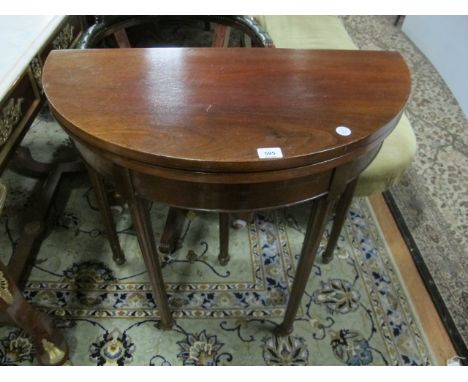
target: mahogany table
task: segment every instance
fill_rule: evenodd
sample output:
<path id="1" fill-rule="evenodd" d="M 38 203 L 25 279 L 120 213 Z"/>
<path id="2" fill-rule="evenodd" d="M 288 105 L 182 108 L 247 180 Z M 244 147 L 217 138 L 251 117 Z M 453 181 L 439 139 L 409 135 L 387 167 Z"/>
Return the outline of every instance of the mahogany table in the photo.
<path id="1" fill-rule="evenodd" d="M 314 260 L 325 225 L 338 198 L 351 199 L 357 177 L 373 159 L 385 138 L 397 124 L 410 92 L 410 79 L 408 69 L 400 54 L 394 52 L 267 49 L 163 48 L 159 49 L 138 49 L 63 51 L 52 52 L 45 65 L 43 79 L 44 89 L 55 117 L 72 138 L 86 163 L 104 215 L 113 249 L 119 251 L 103 185 L 103 176 L 112 180 L 129 203 L 137 235 L 160 313 L 162 328 L 171 328 L 173 321 L 168 303 L 149 216 L 148 200 L 156 200 L 179 208 L 219 211 L 222 221 L 226 213 L 276 208 L 310 200 L 314 201 L 284 320 L 277 330 L 279 336 L 290 333 Z"/>

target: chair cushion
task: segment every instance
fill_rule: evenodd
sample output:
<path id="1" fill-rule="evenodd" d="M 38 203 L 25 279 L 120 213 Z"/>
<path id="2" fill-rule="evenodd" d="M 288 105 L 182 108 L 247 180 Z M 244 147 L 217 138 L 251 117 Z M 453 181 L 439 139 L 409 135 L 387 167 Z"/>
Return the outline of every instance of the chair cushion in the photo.
<path id="1" fill-rule="evenodd" d="M 312 49 L 334 49 L 353 50 L 357 49 L 344 27 L 340 19 L 335 16 L 255 16 L 258 22 L 270 36 L 277 48 Z M 384 142 L 381 149 L 376 157 L 359 178 L 355 196 L 366 196 L 376 192 L 383 192 L 400 179 L 406 169 L 410 164 L 415 154 L 417 146 L 413 130 L 407 118 L 404 114 L 395 129 Z"/>
<path id="2" fill-rule="evenodd" d="M 357 49 L 353 42 L 347 33 L 340 19 L 334 16 L 255 16 L 258 22 L 270 36 L 277 48 L 308 49 L 334 49 L 355 50 Z"/>
<path id="3" fill-rule="evenodd" d="M 399 180 L 414 158 L 417 149 L 416 138 L 408 118 L 403 114 L 399 122 L 392 133 L 386 138 L 379 152 L 376 157 L 366 169 L 360 175 L 355 193 L 356 196 L 368 196 L 375 192 L 382 192 L 386 190 Z"/>

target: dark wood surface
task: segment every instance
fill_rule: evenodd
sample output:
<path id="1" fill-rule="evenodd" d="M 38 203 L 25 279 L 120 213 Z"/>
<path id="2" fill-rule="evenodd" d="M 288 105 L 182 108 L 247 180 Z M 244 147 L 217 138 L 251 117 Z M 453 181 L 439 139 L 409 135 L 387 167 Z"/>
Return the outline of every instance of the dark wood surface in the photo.
<path id="1" fill-rule="evenodd" d="M 277 329 L 276 334 L 285 335 L 292 331 L 294 318 L 312 268 L 324 229 L 338 201 L 343 217 L 352 197 L 356 179 L 376 155 L 384 139 L 398 122 L 410 91 L 409 70 L 399 54 L 389 52 L 238 49 L 179 49 L 126 49 L 53 52 L 45 64 L 43 81 L 45 91 L 55 116 L 72 138 L 94 177 L 105 177 L 111 180 L 129 203 L 143 256 L 149 273 L 163 328 L 173 325 L 146 204 L 147 200 L 156 200 L 178 208 L 212 210 L 222 212 L 239 212 L 279 207 L 315 199 L 283 323 Z M 223 265 L 229 259 L 228 214 L 220 214 L 220 261 Z M 284 155 L 279 159 L 260 159 L 256 148 L 280 147 Z M 335 131 L 338 126 L 347 126 L 352 132 L 343 137 Z"/>
<path id="2" fill-rule="evenodd" d="M 43 78 L 44 88 L 51 106 L 69 131 L 100 149 L 112 152 L 122 157 L 161 166 L 203 171 L 236 172 L 274 170 L 312 164 L 342 155 L 352 149 L 382 137 L 389 133 L 409 94 L 409 72 L 399 53 L 385 52 L 289 50 L 285 49 L 156 48 L 152 49 L 108 49 L 52 52 L 45 65 Z M 281 147 L 284 158 L 278 161 L 267 161 L 257 158 L 257 147 Z M 346 138 L 336 134 L 335 128 L 342 125 L 352 128 L 352 134 Z"/>

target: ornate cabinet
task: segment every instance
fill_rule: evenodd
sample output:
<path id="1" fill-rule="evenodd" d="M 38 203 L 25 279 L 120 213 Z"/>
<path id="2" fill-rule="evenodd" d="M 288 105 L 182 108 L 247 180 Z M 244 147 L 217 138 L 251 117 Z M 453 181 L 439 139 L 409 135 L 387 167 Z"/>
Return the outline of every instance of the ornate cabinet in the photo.
<path id="1" fill-rule="evenodd" d="M 36 209 L 37 213 L 27 217 L 33 221 L 26 224 L 14 255 L 7 266 L 0 262 L 0 323 L 11 324 L 21 327 L 34 341 L 37 351 L 37 358 L 41 364 L 51 365 L 64 363 L 67 359 L 68 348 L 62 336 L 54 327 L 49 317 L 33 309 L 23 297 L 18 286 L 27 276 L 27 269 L 31 264 L 31 257 L 35 243 L 43 230 L 43 220 L 48 212 L 48 205 L 58 183 L 57 177 L 51 165 L 34 161 L 31 157 L 28 149 L 19 146 L 24 136 L 30 127 L 45 101 L 42 85 L 42 67 L 48 55 L 52 50 L 73 48 L 82 35 L 84 28 L 84 19 L 79 16 L 34 16 L 8 17 L 2 16 L 0 44 L 5 58 L 0 60 L 0 176 L 8 164 L 14 164 L 13 168 L 21 174 L 36 177 L 45 185 L 39 198 L 41 205 Z M 0 214 L 7 191 L 0 178 Z M 31 227 L 38 228 L 31 231 Z"/>
<path id="2" fill-rule="evenodd" d="M 1 94 L 0 105 L 0 174 L 2 173 L 15 149 L 30 126 L 41 107 L 44 101 L 41 78 L 42 74 L 42 66 L 51 50 L 56 49 L 65 49 L 74 47 L 83 32 L 83 22 L 81 16 L 64 17 L 57 27 L 38 48 L 30 62 L 14 80 L 4 82 L 2 87 L 7 91 Z M 1 68 L 6 71 L 11 71 L 13 68 Z"/>

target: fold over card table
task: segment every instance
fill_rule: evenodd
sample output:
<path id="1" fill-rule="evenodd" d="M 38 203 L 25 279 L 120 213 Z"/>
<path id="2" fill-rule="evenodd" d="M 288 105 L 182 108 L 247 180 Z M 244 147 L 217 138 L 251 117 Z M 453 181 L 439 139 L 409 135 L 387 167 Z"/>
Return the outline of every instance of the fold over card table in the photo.
<path id="1" fill-rule="evenodd" d="M 326 225 L 338 200 L 351 200 L 356 179 L 375 156 L 385 138 L 398 122 L 410 92 L 409 70 L 399 53 L 391 52 L 270 49 L 158 48 L 152 49 L 113 49 L 52 52 L 45 65 L 43 79 L 44 89 L 55 117 L 72 138 L 86 163 L 103 213 L 114 253 L 120 251 L 103 186 L 103 177 L 113 181 L 129 204 L 143 257 L 149 274 L 163 328 L 169 328 L 173 324 L 149 217 L 148 201 L 155 200 L 179 208 L 217 211 L 222 214 L 276 208 L 313 200 L 311 212 L 283 323 L 276 328 L 279 335 L 289 334 Z M 346 203 L 338 202 L 339 209 L 346 208 Z"/>

